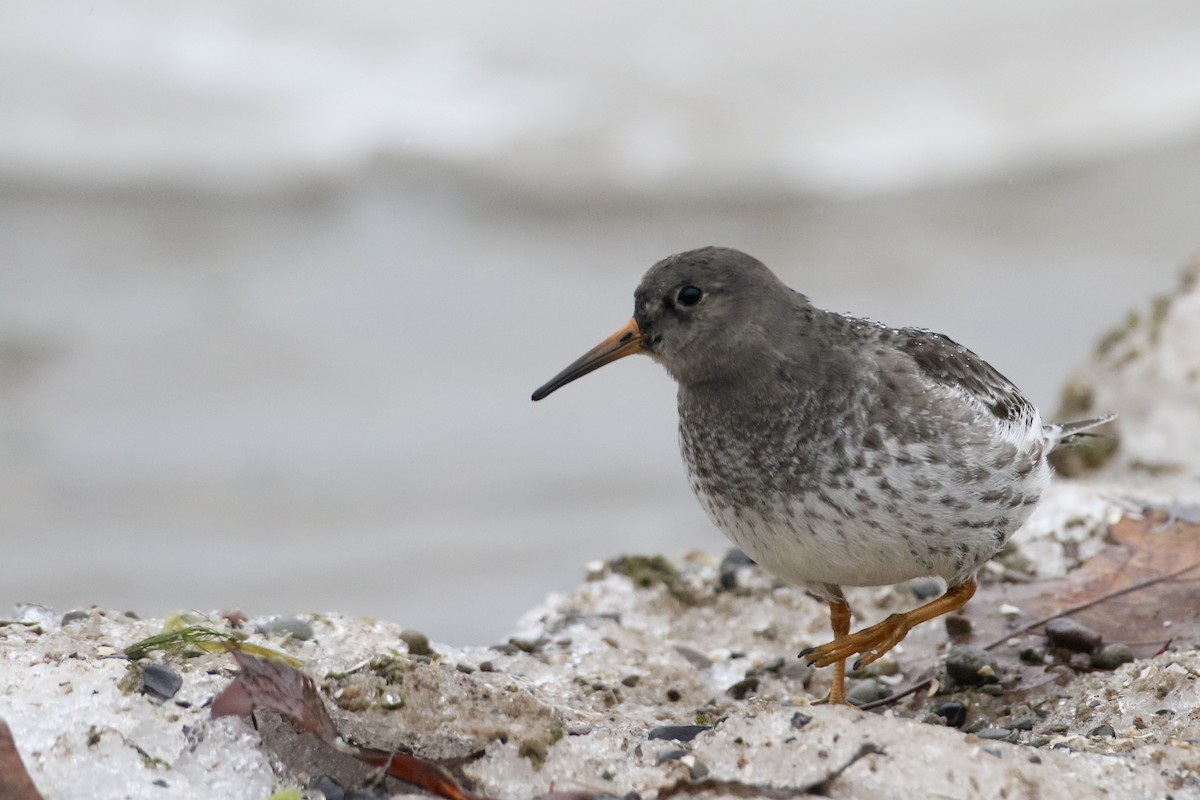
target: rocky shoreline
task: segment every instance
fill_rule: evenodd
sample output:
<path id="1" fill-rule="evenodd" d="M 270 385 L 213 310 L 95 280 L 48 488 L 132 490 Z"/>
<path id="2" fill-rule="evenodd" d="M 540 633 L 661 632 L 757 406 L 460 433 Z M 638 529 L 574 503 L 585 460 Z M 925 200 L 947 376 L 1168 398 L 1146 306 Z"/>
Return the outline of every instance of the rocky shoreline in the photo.
<path id="1" fill-rule="evenodd" d="M 60 613 L 28 605 L 0 622 L 0 720 L 0 796 L 21 800 L 38 796 L 21 779 L 19 762 L 45 798 L 377 798 L 407 791 L 360 757 L 369 747 L 429 768 L 447 797 L 978 797 L 1200 797 L 1200 446 L 1191 444 L 1200 433 L 1200 262 L 1192 262 L 1174 296 L 1153 302 L 1101 345 L 1096 360 L 1071 379 L 1064 402 L 1070 412 L 1117 411 L 1121 447 L 1060 466 L 1082 478 L 1058 480 L 1010 550 L 987 566 L 979 593 L 960 615 L 915 630 L 899 648 L 851 680 L 850 693 L 864 709 L 824 706 L 830 671 L 810 669 L 794 654 L 829 637 L 824 607 L 740 557 L 693 554 L 676 563 L 660 556 L 632 555 L 587 566 L 587 579 L 574 592 L 553 595 L 524 616 L 507 642 L 455 648 L 388 621 L 332 614 L 253 619 L 231 612 L 147 619 L 97 607 Z M 251 702 L 241 714 L 214 700 L 248 677 L 230 650 L 282 665 L 327 719 L 316 723 Z M 920 580 L 902 586 L 852 590 L 850 601 L 865 623 L 910 607 L 942 587 Z"/>

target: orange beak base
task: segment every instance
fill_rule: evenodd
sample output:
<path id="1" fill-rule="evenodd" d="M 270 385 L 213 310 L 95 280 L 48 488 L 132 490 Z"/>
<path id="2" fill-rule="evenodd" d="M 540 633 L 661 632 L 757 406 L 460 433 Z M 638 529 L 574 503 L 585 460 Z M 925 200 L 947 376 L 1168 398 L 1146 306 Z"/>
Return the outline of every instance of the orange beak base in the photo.
<path id="1" fill-rule="evenodd" d="M 572 363 L 532 394 L 532 400 L 538 401 L 565 385 L 611 362 L 643 350 L 645 338 L 635 319 L 631 319 L 626 325 Z"/>

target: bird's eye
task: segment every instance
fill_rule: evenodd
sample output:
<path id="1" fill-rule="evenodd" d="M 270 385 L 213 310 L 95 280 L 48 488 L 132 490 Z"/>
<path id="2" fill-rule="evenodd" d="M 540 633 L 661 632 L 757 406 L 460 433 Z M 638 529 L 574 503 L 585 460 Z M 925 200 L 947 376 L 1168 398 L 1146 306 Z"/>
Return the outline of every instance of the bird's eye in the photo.
<path id="1" fill-rule="evenodd" d="M 689 285 L 682 288 L 679 292 L 677 299 L 680 304 L 686 306 L 693 306 L 697 304 L 703 296 L 703 291 L 698 287 Z"/>

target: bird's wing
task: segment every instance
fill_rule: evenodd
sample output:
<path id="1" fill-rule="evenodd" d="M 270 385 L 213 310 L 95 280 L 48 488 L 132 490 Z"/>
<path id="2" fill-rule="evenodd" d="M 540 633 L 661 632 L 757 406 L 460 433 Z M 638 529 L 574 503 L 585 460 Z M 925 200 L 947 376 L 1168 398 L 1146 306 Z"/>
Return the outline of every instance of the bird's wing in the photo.
<path id="1" fill-rule="evenodd" d="M 922 329 L 907 328 L 894 331 L 894 342 L 900 351 L 908 355 L 926 377 L 978 402 L 1000 420 L 1013 422 L 1034 417 L 1036 413 L 1032 404 L 1013 384 L 993 367 L 970 350 L 944 335 Z"/>

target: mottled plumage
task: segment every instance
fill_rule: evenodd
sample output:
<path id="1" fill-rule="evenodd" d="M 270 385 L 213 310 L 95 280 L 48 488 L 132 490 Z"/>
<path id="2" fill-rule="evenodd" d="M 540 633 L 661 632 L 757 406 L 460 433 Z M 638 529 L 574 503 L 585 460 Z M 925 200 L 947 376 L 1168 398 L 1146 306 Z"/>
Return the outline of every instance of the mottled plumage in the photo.
<path id="1" fill-rule="evenodd" d="M 772 573 L 803 586 L 832 605 L 836 641 L 811 651 L 818 664 L 838 663 L 853 652 L 868 663 L 899 641 L 911 626 L 964 604 L 974 589 L 974 575 L 1027 519 L 1051 478 L 1046 456 L 1062 437 L 1103 421 L 1044 427 L 1036 409 L 1010 381 L 968 349 L 940 334 L 916 328 L 893 328 L 817 308 L 752 257 L 730 248 L 706 248 L 674 255 L 653 265 L 636 291 L 633 321 L 569 367 L 534 395 L 537 400 L 577 377 L 624 355 L 642 351 L 663 365 L 678 383 L 680 444 L 691 486 L 710 518 L 731 540 Z M 848 637 L 849 615 L 840 587 L 890 584 L 921 576 L 941 576 L 950 588 L 945 598 Z M 838 680 L 830 699 L 843 702 Z"/>

